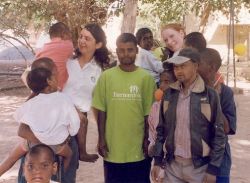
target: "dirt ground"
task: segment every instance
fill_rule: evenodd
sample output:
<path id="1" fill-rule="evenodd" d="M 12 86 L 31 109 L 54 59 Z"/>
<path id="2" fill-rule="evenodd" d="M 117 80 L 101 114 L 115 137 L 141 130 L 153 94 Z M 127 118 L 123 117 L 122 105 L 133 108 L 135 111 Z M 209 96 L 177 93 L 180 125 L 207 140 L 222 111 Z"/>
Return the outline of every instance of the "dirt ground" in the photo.
<path id="1" fill-rule="evenodd" d="M 246 183 L 250 182 L 250 176 L 249 172 L 250 168 L 250 110 L 250 94 L 247 89 L 243 94 L 239 95 L 235 95 L 236 102 L 237 106 L 237 113 L 238 117 L 237 124 L 237 135 L 230 137 L 231 151 L 232 149 L 233 164 L 231 174 L 231 183 Z M 18 141 L 19 139 L 16 134 L 17 128 L 17 123 L 13 119 L 12 115 L 16 108 L 20 106 L 25 100 L 29 92 L 25 89 L 15 89 L 17 90 L 0 91 L 0 160 L 1 162 L 4 158 L 11 150 Z M 80 162 L 80 166 L 77 173 L 77 182 L 80 183 L 99 183 L 103 182 L 103 176 L 102 159 L 100 158 L 95 164 Z M 97 141 L 97 129 L 96 124 L 91 114 L 90 115 L 90 119 L 88 133 L 88 152 L 95 152 L 95 149 Z M 17 182 L 17 174 L 19 165 L 18 161 L 13 168 L 3 175 L 0 179 L 0 183 L 13 183 Z M 250 84 L 245 84 L 242 86 L 250 88 Z M 10 85 L 12 82 L 8 82 L 6 85 Z"/>

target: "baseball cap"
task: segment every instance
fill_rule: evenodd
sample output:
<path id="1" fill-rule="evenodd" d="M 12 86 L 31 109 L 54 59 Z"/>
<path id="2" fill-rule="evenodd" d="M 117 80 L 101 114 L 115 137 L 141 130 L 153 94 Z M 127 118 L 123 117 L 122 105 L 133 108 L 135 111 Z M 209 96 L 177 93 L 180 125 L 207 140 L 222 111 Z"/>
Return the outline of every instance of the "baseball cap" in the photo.
<path id="1" fill-rule="evenodd" d="M 191 61 L 195 63 L 199 63 L 200 61 L 200 56 L 199 52 L 194 49 L 190 48 L 185 48 L 183 49 L 178 53 L 179 54 L 171 58 L 166 60 L 165 62 L 171 63 L 174 64 L 181 64 L 186 62 L 190 60 Z"/>

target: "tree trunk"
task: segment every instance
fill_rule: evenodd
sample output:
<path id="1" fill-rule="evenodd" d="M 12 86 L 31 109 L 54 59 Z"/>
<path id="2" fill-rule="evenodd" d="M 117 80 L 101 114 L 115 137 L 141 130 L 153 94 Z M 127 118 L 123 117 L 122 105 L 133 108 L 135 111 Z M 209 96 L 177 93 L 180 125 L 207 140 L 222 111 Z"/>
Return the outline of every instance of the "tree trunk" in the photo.
<path id="1" fill-rule="evenodd" d="M 200 24 L 200 32 L 203 33 L 204 33 L 204 30 L 208 22 L 209 17 L 212 10 L 212 8 L 211 4 L 207 3 L 209 4 L 206 4 L 202 15 L 201 17 Z"/>
<path id="2" fill-rule="evenodd" d="M 134 33 L 136 24 L 137 8 L 138 4 L 138 0 L 126 0 L 125 3 L 125 7 L 124 12 L 122 25 L 121 29 L 121 33 Z"/>

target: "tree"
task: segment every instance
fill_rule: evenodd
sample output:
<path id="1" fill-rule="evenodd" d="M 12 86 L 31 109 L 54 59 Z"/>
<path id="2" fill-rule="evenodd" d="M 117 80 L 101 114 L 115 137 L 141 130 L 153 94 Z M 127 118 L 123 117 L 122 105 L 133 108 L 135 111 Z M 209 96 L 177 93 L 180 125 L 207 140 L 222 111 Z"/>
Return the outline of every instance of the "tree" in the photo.
<path id="1" fill-rule="evenodd" d="M 95 22 L 100 24 L 104 24 L 108 17 L 107 12 L 109 5 L 116 0 L 14 0 L 0 0 L 0 38 L 5 39 L 12 39 L 17 41 L 21 44 L 32 50 L 32 46 L 28 42 L 29 36 L 28 30 L 33 27 L 39 30 L 47 28 L 50 23 L 55 20 L 64 22 L 69 26 L 73 34 L 73 38 L 75 45 L 77 39 L 79 30 L 82 25 L 91 22 Z M 182 21 L 184 16 L 190 12 L 195 12 L 196 15 L 200 17 L 200 29 L 204 28 L 211 13 L 217 10 L 221 11 L 225 14 L 229 14 L 229 4 L 228 0 L 179 0 L 120 0 L 117 2 L 125 2 L 125 7 L 120 9 L 120 11 L 124 12 L 124 18 L 122 31 L 130 32 L 134 32 L 136 19 L 136 14 L 145 19 L 149 20 L 157 16 L 161 22 L 165 22 Z M 234 4 L 236 12 L 243 6 L 250 8 L 250 4 L 249 0 L 234 0 Z M 6 30 L 12 30 L 13 36 L 8 35 Z M 159 29 L 158 23 L 155 27 Z"/>
<path id="2" fill-rule="evenodd" d="M 123 32 L 134 33 L 135 28 L 136 26 L 136 22 L 137 10 L 138 0 L 126 0 L 123 14 L 123 20 L 121 30 L 122 34 Z"/>
<path id="3" fill-rule="evenodd" d="M 30 27 L 41 28 L 45 29 L 53 20 L 61 21 L 67 24 L 70 28 L 73 34 L 73 39 L 75 43 L 81 25 L 92 22 L 100 23 L 101 24 L 105 23 L 107 16 L 107 12 L 108 4 L 112 2 L 107 0 L 98 0 L 100 1 L 92 0 L 14 0 L 1 0 L 0 5 L 0 37 L 8 39 L 11 39 L 11 37 L 6 37 L 7 30 L 12 30 L 13 34 L 13 38 L 17 38 L 21 44 L 25 44 L 28 48 L 32 50 L 32 47 L 28 43 L 29 35 L 27 31 Z"/>
<path id="4" fill-rule="evenodd" d="M 160 20 L 165 23 L 170 22 L 182 21 L 184 16 L 191 12 L 194 12 L 199 18 L 200 16 L 200 21 L 199 26 L 202 31 L 206 25 L 208 21 L 209 16 L 213 13 L 211 12 L 220 11 L 225 15 L 229 15 L 230 11 L 230 5 L 229 0 L 176 0 L 172 1 L 160 0 L 142 0 L 143 5 L 144 4 L 152 4 L 146 9 L 140 9 L 140 15 L 145 17 L 152 16 L 159 17 Z M 240 11 L 241 7 L 246 7 L 250 9 L 250 1 L 248 0 L 233 0 L 236 13 Z"/>

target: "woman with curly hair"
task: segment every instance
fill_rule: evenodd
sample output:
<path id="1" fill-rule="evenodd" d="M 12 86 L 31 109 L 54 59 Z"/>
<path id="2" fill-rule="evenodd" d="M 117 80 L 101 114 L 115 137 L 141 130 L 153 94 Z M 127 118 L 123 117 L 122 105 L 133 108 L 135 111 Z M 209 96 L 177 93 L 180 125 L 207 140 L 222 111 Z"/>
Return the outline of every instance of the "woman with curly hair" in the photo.
<path id="1" fill-rule="evenodd" d="M 84 147 L 86 147 L 86 138 L 88 121 L 86 117 L 88 112 L 90 111 L 92 99 L 92 92 L 100 75 L 104 69 L 108 66 L 109 62 L 109 52 L 106 46 L 106 42 L 107 43 L 105 34 L 101 27 L 97 24 L 92 23 L 84 26 L 81 31 L 79 35 L 78 42 L 78 47 L 76 50 L 74 58 L 68 61 L 67 65 L 67 69 L 69 77 L 62 92 L 66 93 L 71 98 L 76 107 L 80 112 L 83 116 L 85 127 L 85 138 Z M 84 157 L 79 158 L 89 162 L 95 162 L 98 157 L 97 154 L 88 154 L 85 149 L 86 153 Z"/>

